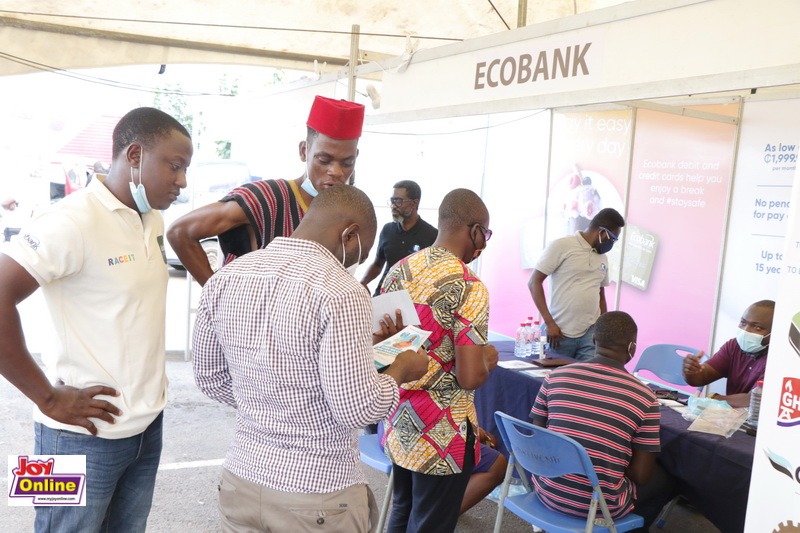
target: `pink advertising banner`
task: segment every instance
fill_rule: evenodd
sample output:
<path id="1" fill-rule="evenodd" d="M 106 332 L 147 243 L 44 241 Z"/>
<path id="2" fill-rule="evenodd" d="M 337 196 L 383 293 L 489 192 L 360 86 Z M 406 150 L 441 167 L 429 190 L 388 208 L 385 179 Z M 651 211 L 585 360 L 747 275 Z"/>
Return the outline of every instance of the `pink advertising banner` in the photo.
<path id="1" fill-rule="evenodd" d="M 531 271 L 525 267 L 525 251 L 530 249 L 541 250 L 544 232 L 544 213 L 546 201 L 547 167 L 549 147 L 550 111 L 532 111 L 519 116 L 504 114 L 492 117 L 487 142 L 484 186 L 482 196 L 490 213 L 490 226 L 493 236 L 479 262 L 480 277 L 489 288 L 490 298 L 490 330 L 498 335 L 513 336 L 517 325 L 529 316 L 535 316 L 536 310 L 527 288 L 527 283 Z"/>
<path id="2" fill-rule="evenodd" d="M 639 355 L 646 346 L 658 343 L 680 344 L 707 351 L 710 343 L 725 223 L 725 213 L 729 191 L 736 126 L 724 123 L 641 110 L 637 114 L 635 142 L 632 159 L 624 259 L 619 308 L 631 314 L 639 326 Z"/>

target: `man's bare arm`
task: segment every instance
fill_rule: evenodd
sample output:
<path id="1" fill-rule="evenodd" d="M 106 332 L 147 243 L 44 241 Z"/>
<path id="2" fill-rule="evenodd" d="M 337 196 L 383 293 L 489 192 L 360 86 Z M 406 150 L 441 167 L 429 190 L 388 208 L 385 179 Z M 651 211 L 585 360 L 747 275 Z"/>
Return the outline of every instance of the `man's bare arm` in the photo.
<path id="1" fill-rule="evenodd" d="M 234 200 L 225 202 L 216 202 L 196 209 L 184 215 L 175 221 L 167 230 L 167 239 L 184 266 L 202 286 L 213 273 L 206 254 L 201 245 L 201 241 L 208 238 L 215 237 L 234 228 L 250 224 L 241 207 Z"/>
<path id="2" fill-rule="evenodd" d="M 54 385 L 50 383 L 42 370 L 32 357 L 26 346 L 17 305 L 38 289 L 38 283 L 26 270 L 8 256 L 0 254 L 0 373 L 16 388 L 35 403 L 44 414 L 57 421 L 86 428 L 91 434 L 96 434 L 97 430 L 94 424 L 89 418 L 98 418 L 110 423 L 114 422 L 113 415 L 120 415 L 119 409 L 105 400 L 95 399 L 97 395 L 117 396 L 117 391 L 108 386 L 96 386 L 80 389 L 59 384 Z"/>

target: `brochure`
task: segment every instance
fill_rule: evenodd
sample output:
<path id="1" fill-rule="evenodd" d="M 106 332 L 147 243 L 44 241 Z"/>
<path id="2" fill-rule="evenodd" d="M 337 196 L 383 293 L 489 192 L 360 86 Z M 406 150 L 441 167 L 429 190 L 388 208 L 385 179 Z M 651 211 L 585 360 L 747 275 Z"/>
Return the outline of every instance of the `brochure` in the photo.
<path id="1" fill-rule="evenodd" d="M 373 346 L 375 367 L 379 370 L 393 363 L 396 356 L 401 352 L 407 350 L 411 350 L 415 351 L 422 347 L 423 343 L 427 340 L 431 333 L 412 325 L 406 327 L 391 337 Z"/>
<path id="2" fill-rule="evenodd" d="M 420 325 L 420 320 L 410 296 L 407 290 L 400 290 L 383 294 L 373 297 L 373 331 L 380 331 L 381 327 L 379 322 L 387 313 L 394 321 L 396 309 L 400 309 L 404 325 Z"/>

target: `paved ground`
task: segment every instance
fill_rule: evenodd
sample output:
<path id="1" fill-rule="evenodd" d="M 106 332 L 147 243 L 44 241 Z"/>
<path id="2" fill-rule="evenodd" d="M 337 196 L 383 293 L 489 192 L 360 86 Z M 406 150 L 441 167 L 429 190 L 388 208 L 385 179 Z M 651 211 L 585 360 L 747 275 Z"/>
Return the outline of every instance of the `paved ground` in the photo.
<path id="1" fill-rule="evenodd" d="M 170 333 L 167 340 L 170 353 L 167 369 L 170 380 L 170 398 L 165 415 L 164 448 L 148 530 L 153 533 L 218 532 L 217 497 L 216 484 L 222 458 L 233 430 L 234 416 L 231 410 L 204 397 L 196 388 L 192 380 L 191 363 L 183 361 L 182 347 L 185 337 L 185 329 L 187 300 L 184 278 L 175 277 L 170 280 Z M 28 453 L 33 447 L 31 403 L 0 377 L 0 459 L 12 454 Z M 461 518 L 457 528 L 457 533 L 483 533 L 492 531 L 497 509 L 495 502 L 484 500 Z M 688 508 L 679 507 L 672 514 L 664 530 L 651 529 L 665 533 L 712 533 L 718 530 Z M 33 512 L 31 508 L 6 507 L 6 502 L 0 502 L 0 533 L 32 532 Z M 35 318 L 42 316 L 41 302 L 31 301 L 22 314 L 26 325 L 26 336 L 32 347 L 45 346 L 48 342 L 48 328 Z M 386 486 L 387 476 L 368 467 L 363 466 L 377 499 L 381 502 Z M 502 530 L 508 533 L 530 532 L 532 528 L 506 510 Z M 8 493 L 8 480 L 4 475 L 0 487 L 0 498 Z"/>

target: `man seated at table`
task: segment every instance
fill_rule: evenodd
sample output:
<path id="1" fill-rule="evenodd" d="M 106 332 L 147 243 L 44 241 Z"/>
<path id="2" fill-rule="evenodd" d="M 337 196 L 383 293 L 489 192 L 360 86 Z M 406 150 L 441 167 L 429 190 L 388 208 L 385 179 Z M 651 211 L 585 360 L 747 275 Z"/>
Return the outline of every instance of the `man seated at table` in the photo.
<path id="1" fill-rule="evenodd" d="M 764 379 L 774 311 L 775 302 L 770 300 L 761 300 L 750 305 L 745 311 L 739 322 L 739 330 L 736 337 L 730 339 L 705 363 L 699 363 L 705 352 L 685 357 L 682 369 L 683 375 L 689 385 L 701 387 L 723 378 L 727 378 L 726 395 L 710 395 L 714 398 L 726 401 L 733 407 L 748 407 L 750 392 L 757 382 Z"/>
<path id="2" fill-rule="evenodd" d="M 619 310 L 601 315 L 597 320 L 593 337 L 597 355 L 587 361 L 572 364 L 555 370 L 545 378 L 531 411 L 533 423 L 573 438 L 586 448 L 591 458 L 612 517 L 617 518 L 633 512 L 644 517 L 644 528 L 634 531 L 645 531 L 657 517 L 660 510 L 675 495 L 675 482 L 656 462 L 656 455 L 660 450 L 660 416 L 659 405 L 653 391 L 627 372 L 624 365 L 631 360 L 635 352 L 638 328 L 630 315 Z M 558 478 L 533 478 L 535 492 L 547 507 L 566 514 L 583 517 L 588 514 L 592 490 L 586 478 L 570 475 Z"/>

